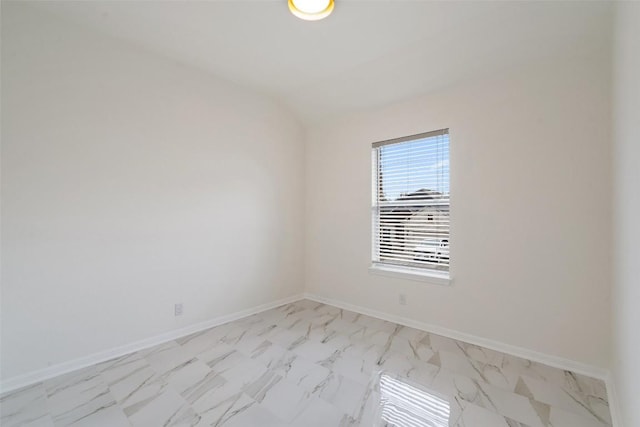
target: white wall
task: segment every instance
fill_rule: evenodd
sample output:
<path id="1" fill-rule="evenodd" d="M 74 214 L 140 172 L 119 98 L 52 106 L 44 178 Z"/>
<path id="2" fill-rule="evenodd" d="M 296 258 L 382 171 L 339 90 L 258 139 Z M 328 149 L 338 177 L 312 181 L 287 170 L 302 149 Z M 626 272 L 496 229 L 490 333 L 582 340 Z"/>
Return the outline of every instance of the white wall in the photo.
<path id="1" fill-rule="evenodd" d="M 483 77 L 428 96 L 354 116 L 309 131 L 306 152 L 307 180 L 306 288 L 314 294 L 549 354 L 601 367 L 608 367 L 610 322 L 611 230 L 610 58 L 606 51 L 573 57 L 555 58 L 531 67 Z M 453 285 L 448 287 L 368 274 L 370 259 L 371 142 L 450 127 L 451 149 L 452 233 L 451 246 Z M 399 292 L 407 294 L 407 307 L 398 305 Z"/>
<path id="2" fill-rule="evenodd" d="M 621 408 L 623 423 L 626 427 L 640 426 L 640 246 L 640 80 L 640 2 L 618 2 L 614 40 L 614 166 L 615 170 L 614 183 L 614 231 L 615 275 L 612 306 L 614 346 L 612 365 L 617 394 Z"/>
<path id="3" fill-rule="evenodd" d="M 611 172 L 609 59 L 605 53 L 563 58 L 461 84 L 432 95 L 350 117 L 308 131 L 306 158 L 306 248 L 303 244 L 303 135 L 293 117 L 266 99 L 205 74 L 35 12 L 25 4 L 2 3 L 2 47 L 2 380 L 7 378 L 300 292 L 304 281 L 310 292 L 495 340 L 604 367 L 609 360 L 611 252 Z M 370 142 L 444 127 L 452 129 L 452 270 L 455 282 L 448 287 L 370 275 Z M 617 355 L 627 363 L 618 376 L 629 374 L 634 349 L 629 346 L 633 313 L 628 309 L 614 319 L 620 325 Z M 627 282 L 618 288 L 617 310 L 634 291 Z M 619 381 L 619 390 L 630 402 L 634 384 Z M 631 209 L 625 209 L 623 236 L 633 228 Z M 185 316 L 173 318 L 173 302 L 184 302 Z M 622 161 L 633 148 L 629 142 L 619 145 Z M 400 291 L 409 297 L 406 308 L 396 304 Z M 633 108 L 631 97 L 619 104 Z M 631 176 L 632 166 L 621 169 Z"/>
<path id="4" fill-rule="evenodd" d="M 36 13 L 23 4 L 2 3 L 2 375 L 4 379 L 219 316 L 302 292 L 303 147 L 302 132 L 293 117 L 266 99 L 208 75 L 149 54 L 128 45 Z M 174 318 L 173 303 L 184 303 L 184 317 Z"/>

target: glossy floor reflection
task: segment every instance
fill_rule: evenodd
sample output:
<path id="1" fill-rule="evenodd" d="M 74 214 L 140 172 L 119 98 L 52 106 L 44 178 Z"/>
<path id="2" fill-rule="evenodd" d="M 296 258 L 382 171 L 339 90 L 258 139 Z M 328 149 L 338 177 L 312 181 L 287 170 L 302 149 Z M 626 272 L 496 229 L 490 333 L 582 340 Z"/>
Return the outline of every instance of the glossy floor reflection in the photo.
<path id="1" fill-rule="evenodd" d="M 603 381 L 550 367 L 473 345 L 307 300 L 303 300 L 271 310 L 18 390 L 0 398 L 0 425 L 5 426 L 302 426 L 363 426 L 552 427 L 600 427 L 612 425 Z"/>
<path id="2" fill-rule="evenodd" d="M 374 417 L 376 426 L 430 427 L 448 427 L 450 418 L 450 405 L 448 397 L 442 397 L 420 385 L 393 373 L 381 372 L 375 375 L 372 385 L 377 392 L 379 397 L 376 416 Z"/>

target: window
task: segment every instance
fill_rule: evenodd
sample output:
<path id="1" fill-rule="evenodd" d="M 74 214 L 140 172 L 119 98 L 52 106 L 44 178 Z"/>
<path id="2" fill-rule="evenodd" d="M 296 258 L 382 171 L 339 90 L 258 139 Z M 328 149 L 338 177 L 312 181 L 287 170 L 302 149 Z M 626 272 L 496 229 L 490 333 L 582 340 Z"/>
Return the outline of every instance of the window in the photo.
<path id="1" fill-rule="evenodd" d="M 373 268 L 414 274 L 448 278 L 449 266 L 449 208 L 450 204 L 449 175 L 449 133 L 447 129 L 375 143 L 372 150 L 373 168 L 373 201 L 372 205 L 373 227 Z"/>

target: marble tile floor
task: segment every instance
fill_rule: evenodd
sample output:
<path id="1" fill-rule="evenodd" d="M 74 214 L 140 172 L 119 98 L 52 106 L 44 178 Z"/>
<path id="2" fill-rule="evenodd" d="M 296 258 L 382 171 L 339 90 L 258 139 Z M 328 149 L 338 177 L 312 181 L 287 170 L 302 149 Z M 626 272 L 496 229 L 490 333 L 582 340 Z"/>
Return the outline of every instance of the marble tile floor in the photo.
<path id="1" fill-rule="evenodd" d="M 302 300 L 33 385 L 0 397 L 0 425 L 4 427 L 23 426 L 226 426 L 297 426 L 304 427 L 404 425 L 377 419 L 381 405 L 380 372 L 388 373 L 447 399 L 448 421 L 433 426 L 482 427 L 601 427 L 612 425 L 605 386 L 601 381 L 462 342 L 307 300 Z"/>

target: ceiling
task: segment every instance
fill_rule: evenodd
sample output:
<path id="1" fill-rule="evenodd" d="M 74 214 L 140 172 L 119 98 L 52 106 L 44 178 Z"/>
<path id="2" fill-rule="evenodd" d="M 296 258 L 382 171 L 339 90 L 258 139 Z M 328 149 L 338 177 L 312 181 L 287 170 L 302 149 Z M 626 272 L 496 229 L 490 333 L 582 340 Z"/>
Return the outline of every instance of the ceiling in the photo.
<path id="1" fill-rule="evenodd" d="M 59 1 L 41 2 L 37 6 L 93 29 L 131 42 L 172 59 L 200 68 L 274 98 L 287 106 L 303 123 L 312 124 L 335 116 L 384 105 L 428 92 L 480 73 L 488 73 L 534 61 L 571 50 L 582 50 L 604 45 L 609 36 L 610 2 L 565 2 L 372 1 L 338 0 L 333 14 L 325 20 L 313 22 L 299 20 L 290 14 L 285 0 L 237 1 Z"/>

